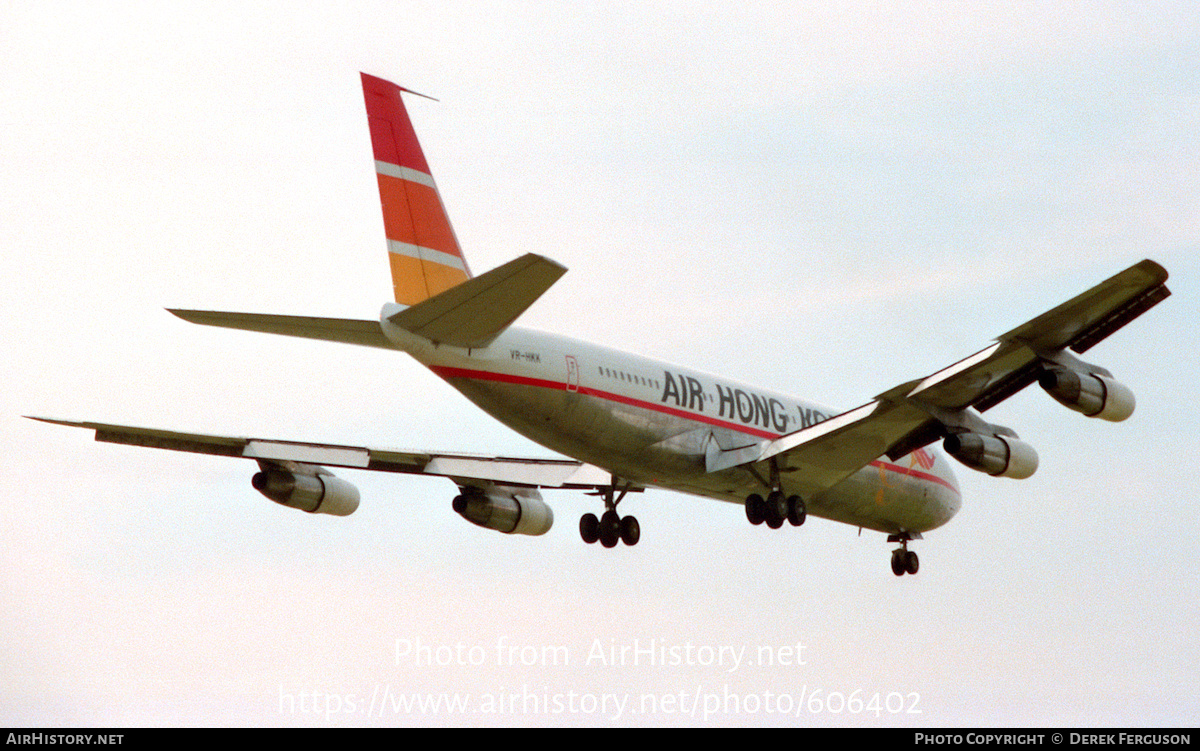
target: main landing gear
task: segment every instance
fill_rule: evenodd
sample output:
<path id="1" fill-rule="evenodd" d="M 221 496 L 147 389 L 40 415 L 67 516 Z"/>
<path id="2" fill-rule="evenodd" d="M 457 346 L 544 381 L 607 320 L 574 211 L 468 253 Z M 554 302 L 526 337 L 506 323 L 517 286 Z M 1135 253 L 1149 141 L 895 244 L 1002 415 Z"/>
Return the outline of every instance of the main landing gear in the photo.
<path id="1" fill-rule="evenodd" d="M 617 478 L 614 477 L 612 485 L 601 492 L 607 510 L 598 519 L 595 514 L 587 513 L 581 517 L 579 527 L 581 536 L 585 543 L 591 544 L 598 541 L 606 548 L 613 548 L 621 541 L 628 546 L 636 545 L 640 538 L 640 526 L 635 516 L 620 517 L 616 509 L 617 505 L 624 497 L 630 486 L 627 482 L 617 495 Z"/>
<path id="2" fill-rule="evenodd" d="M 771 490 L 765 499 L 758 493 L 747 496 L 744 506 L 747 519 L 754 525 L 766 524 L 770 529 L 778 529 L 783 526 L 785 520 L 793 526 L 799 526 L 805 523 L 807 515 L 806 505 L 801 497 L 796 495 L 785 496 L 781 488 L 780 472 L 776 459 L 772 457 L 769 464 L 770 474 L 769 478 L 765 478 L 751 467 L 749 469 L 753 476 Z"/>
<path id="3" fill-rule="evenodd" d="M 892 572 L 897 576 L 902 576 L 906 574 L 915 575 L 919 569 L 919 560 L 916 552 L 908 550 L 908 543 L 911 538 L 908 534 L 901 534 L 888 536 L 888 542 L 900 542 L 902 546 L 892 552 L 891 561 Z"/>
<path id="4" fill-rule="evenodd" d="M 765 499 L 760 494 L 753 494 L 747 497 L 744 505 L 747 518 L 751 524 L 758 525 L 765 523 L 772 529 L 778 529 L 783 526 L 785 520 L 793 526 L 799 526 L 805 523 L 807 515 L 806 507 L 803 500 L 797 495 L 787 496 L 777 490 L 769 493 Z"/>

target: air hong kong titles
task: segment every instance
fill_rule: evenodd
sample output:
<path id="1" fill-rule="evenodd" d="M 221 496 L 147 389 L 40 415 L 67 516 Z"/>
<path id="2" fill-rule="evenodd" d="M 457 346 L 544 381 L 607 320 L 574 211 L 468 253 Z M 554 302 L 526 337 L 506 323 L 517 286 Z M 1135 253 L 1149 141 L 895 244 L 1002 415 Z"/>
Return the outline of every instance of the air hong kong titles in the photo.
<path id="1" fill-rule="evenodd" d="M 798 407 L 797 416 L 790 416 L 786 406 L 778 400 L 741 389 L 714 384 L 716 396 L 706 395 L 703 386 L 699 380 L 691 376 L 664 371 L 664 387 L 660 402 L 699 413 L 706 413 L 706 405 L 715 402 L 717 417 L 782 433 L 789 432 L 789 421 L 799 425 L 791 430 L 806 428 L 828 419 L 828 415 L 810 408 Z"/>

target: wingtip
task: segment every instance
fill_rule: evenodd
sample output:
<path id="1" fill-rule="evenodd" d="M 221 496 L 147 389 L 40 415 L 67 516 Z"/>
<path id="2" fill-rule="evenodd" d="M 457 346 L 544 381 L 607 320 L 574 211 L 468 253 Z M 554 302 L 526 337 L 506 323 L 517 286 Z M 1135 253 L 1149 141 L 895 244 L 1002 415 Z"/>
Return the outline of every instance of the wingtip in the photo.
<path id="1" fill-rule="evenodd" d="M 204 314 L 211 311 L 205 311 L 186 309 L 177 309 L 165 308 L 166 311 L 185 322 L 201 324 L 205 323 L 204 318 Z"/>
<path id="2" fill-rule="evenodd" d="M 439 100 L 431 96 L 423 94 L 399 85 L 391 81 L 360 71 L 360 75 L 365 86 L 368 82 L 378 82 L 395 88 L 400 91 L 438 102 Z"/>
<path id="3" fill-rule="evenodd" d="M 51 424 L 73 427 L 86 427 L 86 424 L 81 422 L 49 417 L 30 415 L 23 415 L 23 418 Z"/>
<path id="4" fill-rule="evenodd" d="M 538 264 L 548 268 L 559 270 L 560 275 L 566 273 L 568 267 L 561 263 L 549 257 L 535 253 L 529 252 L 520 257 L 526 267 Z"/>
<path id="5" fill-rule="evenodd" d="M 1164 283 L 1168 280 L 1169 274 L 1165 268 L 1157 262 L 1151 259 L 1146 259 L 1135 265 L 1135 267 Z"/>

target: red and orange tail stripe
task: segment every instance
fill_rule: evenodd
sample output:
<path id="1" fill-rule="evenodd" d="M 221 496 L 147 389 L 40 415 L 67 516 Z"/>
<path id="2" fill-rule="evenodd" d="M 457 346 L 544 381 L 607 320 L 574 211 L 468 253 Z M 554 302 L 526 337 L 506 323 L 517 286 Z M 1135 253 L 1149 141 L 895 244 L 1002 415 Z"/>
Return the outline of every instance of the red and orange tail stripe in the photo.
<path id="1" fill-rule="evenodd" d="M 401 91 L 408 91 L 390 82 L 363 73 L 362 79 L 377 174 L 396 302 L 405 305 L 416 304 L 464 281 L 471 276 L 401 98 Z"/>

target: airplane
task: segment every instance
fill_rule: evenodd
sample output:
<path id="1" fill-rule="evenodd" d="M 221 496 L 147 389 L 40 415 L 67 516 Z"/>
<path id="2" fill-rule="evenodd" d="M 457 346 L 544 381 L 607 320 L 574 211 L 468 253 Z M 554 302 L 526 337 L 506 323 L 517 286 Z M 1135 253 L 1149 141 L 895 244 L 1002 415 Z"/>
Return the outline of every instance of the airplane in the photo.
<path id="1" fill-rule="evenodd" d="M 378 321 L 230 312 L 168 309 L 191 323 L 397 350 L 408 354 L 497 420 L 563 458 L 512 458 L 212 435 L 40 417 L 31 419 L 93 430 L 97 441 L 252 459 L 260 465 L 251 485 L 272 501 L 311 513 L 349 515 L 360 505 L 359 490 L 327 467 L 384 471 L 450 478 L 458 488 L 451 508 L 476 526 L 511 534 L 540 535 L 550 530 L 554 515 L 541 490 L 573 490 L 599 496 L 604 511 L 580 516 L 581 539 L 608 547 L 637 545 L 642 533 L 636 517 L 618 513 L 626 495 L 657 487 L 743 506 L 749 523 L 775 528 L 803 525 L 809 515 L 887 534 L 895 576 L 917 574 L 920 560 L 908 543 L 948 522 L 961 507 L 960 488 L 946 456 L 988 475 L 1022 479 L 1035 473 L 1038 454 L 1011 429 L 986 421 L 982 413 L 1035 382 L 1061 404 L 1090 417 L 1119 422 L 1133 414 L 1135 396 L 1107 370 L 1077 357 L 1169 296 L 1166 270 L 1151 260 L 1142 261 L 1010 331 L 976 354 L 922 378 L 902 383 L 845 412 L 792 396 L 676 365 L 513 324 L 567 269 L 550 259 L 530 252 L 478 276 L 471 273 L 400 95 L 417 93 L 365 73 L 361 74 L 395 299 L 383 305 Z"/>

